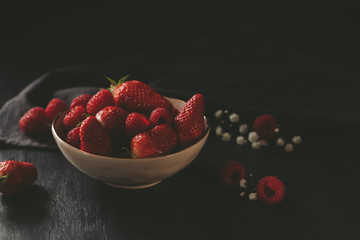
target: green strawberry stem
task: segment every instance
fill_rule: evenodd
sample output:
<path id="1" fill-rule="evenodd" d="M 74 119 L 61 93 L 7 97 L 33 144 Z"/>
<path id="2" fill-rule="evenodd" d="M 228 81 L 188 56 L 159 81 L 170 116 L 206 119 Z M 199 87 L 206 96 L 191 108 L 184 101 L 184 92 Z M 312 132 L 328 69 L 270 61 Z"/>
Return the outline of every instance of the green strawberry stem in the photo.
<path id="1" fill-rule="evenodd" d="M 3 176 L 0 176 L 0 185 L 6 182 L 7 178 L 8 178 L 8 174 L 7 174 Z"/>
<path id="2" fill-rule="evenodd" d="M 109 90 L 112 92 L 114 91 L 116 87 L 120 85 L 126 81 L 130 75 L 131 74 L 127 74 L 127 75 L 123 77 L 117 82 L 108 76 L 109 75 L 104 74 L 106 79 L 110 82 L 110 86 Z"/>

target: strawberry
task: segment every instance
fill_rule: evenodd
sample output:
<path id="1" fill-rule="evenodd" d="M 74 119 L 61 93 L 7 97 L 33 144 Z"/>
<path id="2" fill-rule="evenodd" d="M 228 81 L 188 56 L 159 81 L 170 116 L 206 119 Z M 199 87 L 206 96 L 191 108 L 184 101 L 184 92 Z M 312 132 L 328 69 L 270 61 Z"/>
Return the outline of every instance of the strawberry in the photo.
<path id="1" fill-rule="evenodd" d="M 179 141 L 182 146 L 185 146 L 190 144 L 196 140 L 201 137 L 204 132 L 205 128 L 204 118 L 205 108 L 204 99 L 202 94 L 196 94 L 189 100 L 181 110 L 179 114 L 174 118 L 175 128 L 179 137 Z"/>
<path id="2" fill-rule="evenodd" d="M 242 163 L 232 160 L 226 162 L 221 166 L 220 171 L 220 179 L 223 184 L 230 187 L 239 186 L 240 180 L 245 178 L 246 176 L 246 170 Z"/>
<path id="3" fill-rule="evenodd" d="M 272 176 L 262 178 L 258 183 L 257 186 L 257 195 L 261 202 L 267 205 L 275 205 L 281 203 L 285 195 L 285 188 L 281 180 L 276 177 Z"/>
<path id="4" fill-rule="evenodd" d="M 67 102 L 66 104 L 63 100 L 57 98 L 53 98 L 48 104 L 46 108 L 45 109 L 48 118 L 51 123 L 59 113 L 60 114 L 63 111 L 68 108 Z"/>
<path id="5" fill-rule="evenodd" d="M 19 122 L 19 126 L 22 131 L 27 134 L 32 135 L 40 134 L 45 132 L 49 130 L 49 122 L 45 109 L 44 109 L 40 107 L 34 107 L 29 110 L 20 118 Z"/>
<path id="6" fill-rule="evenodd" d="M 69 131 L 67 135 L 66 142 L 73 146 L 77 148 L 80 148 L 80 134 L 79 136 L 80 130 L 80 126 L 76 127 Z"/>
<path id="7" fill-rule="evenodd" d="M 131 142 L 131 152 L 133 156 L 137 158 L 142 157 L 148 157 L 159 156 L 164 155 L 172 151 L 176 147 L 177 143 L 177 135 L 175 131 L 169 126 L 165 124 L 162 124 L 157 126 L 146 132 L 142 132 L 134 137 Z"/>
<path id="8" fill-rule="evenodd" d="M 114 98 L 111 92 L 107 89 L 102 89 L 93 96 L 92 97 L 88 102 L 86 106 L 86 109 L 89 114 L 95 116 L 97 112 L 98 112 L 102 109 L 108 106 L 115 106 Z"/>
<path id="9" fill-rule="evenodd" d="M 275 130 L 277 127 L 277 122 L 275 117 L 271 115 L 267 114 L 259 116 L 255 119 L 252 127 L 253 131 L 257 132 L 260 137 L 266 139 L 271 139 L 275 134 Z"/>
<path id="10" fill-rule="evenodd" d="M 128 113 L 128 112 L 118 107 L 114 106 L 108 106 L 99 111 L 95 116 L 96 118 L 108 132 L 111 135 L 115 136 L 119 136 L 123 135 L 125 127 L 125 123 Z"/>
<path id="11" fill-rule="evenodd" d="M 131 113 L 127 116 L 125 124 L 125 133 L 130 139 L 132 138 L 139 133 L 143 132 L 149 129 L 150 127 L 150 122 L 148 118 L 144 115 L 140 113 L 134 112 L 132 113 Z"/>
<path id="12" fill-rule="evenodd" d="M 22 162 L 10 160 L 0 162 L 0 191 L 5 195 L 11 195 L 21 191 L 25 189 L 33 183 L 37 178 L 37 171 L 36 167 L 32 164 L 28 162 Z"/>
<path id="13" fill-rule="evenodd" d="M 172 111 L 172 115 L 174 119 L 179 113 L 179 110 L 173 107 Z"/>
<path id="14" fill-rule="evenodd" d="M 170 126 L 172 126 L 173 120 L 172 114 L 166 109 L 164 108 L 157 108 L 151 112 L 150 117 L 150 122 L 153 127 L 162 124 L 166 124 Z"/>
<path id="15" fill-rule="evenodd" d="M 105 156 L 110 156 L 112 153 L 112 142 L 110 136 L 107 132 L 94 116 L 90 116 L 83 121 L 80 127 L 80 131 L 79 136 L 80 134 L 81 150 L 90 153 Z"/>
<path id="16" fill-rule="evenodd" d="M 63 119 L 63 126 L 64 126 L 66 130 L 70 130 L 77 126 L 80 123 L 87 117 L 87 114 L 85 108 L 81 106 L 77 106 L 73 108 L 72 108 L 69 113 L 67 113 Z"/>
<path id="17" fill-rule="evenodd" d="M 120 79 L 118 83 L 108 77 L 106 78 L 112 83 L 110 88 L 113 93 L 114 99 L 117 106 L 126 110 L 130 112 L 137 112 L 142 113 L 146 115 L 150 115 L 153 110 L 161 106 L 171 112 L 172 110 L 172 106 L 170 102 L 148 85 L 142 82 L 135 80 L 126 81 L 127 77 Z"/>
<path id="18" fill-rule="evenodd" d="M 82 107 L 86 108 L 88 102 L 92 97 L 92 95 L 88 94 L 84 94 L 80 95 L 73 99 L 71 103 L 70 108 L 73 108 L 77 106 L 84 106 Z"/>

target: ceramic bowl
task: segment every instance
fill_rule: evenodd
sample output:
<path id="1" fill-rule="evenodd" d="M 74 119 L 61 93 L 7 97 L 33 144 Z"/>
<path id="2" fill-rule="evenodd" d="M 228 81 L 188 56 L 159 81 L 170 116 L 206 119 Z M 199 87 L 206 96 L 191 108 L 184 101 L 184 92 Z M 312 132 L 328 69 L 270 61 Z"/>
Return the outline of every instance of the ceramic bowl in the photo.
<path id="1" fill-rule="evenodd" d="M 132 189 L 149 187 L 157 184 L 163 180 L 172 176 L 190 164 L 197 156 L 203 147 L 209 135 L 210 129 L 206 118 L 204 117 L 206 128 L 204 135 L 198 141 L 186 148 L 174 153 L 162 156 L 154 157 L 131 159 L 133 158 L 121 158 L 96 155 L 82 151 L 66 143 L 66 136 L 62 126 L 62 120 L 68 111 L 66 111 L 61 114 L 53 121 L 51 129 L 55 140 L 60 150 L 67 160 L 80 171 L 93 178 L 102 181 L 107 184 L 115 187 Z M 176 109 L 180 110 L 185 104 L 185 102 L 174 98 L 167 98 Z"/>

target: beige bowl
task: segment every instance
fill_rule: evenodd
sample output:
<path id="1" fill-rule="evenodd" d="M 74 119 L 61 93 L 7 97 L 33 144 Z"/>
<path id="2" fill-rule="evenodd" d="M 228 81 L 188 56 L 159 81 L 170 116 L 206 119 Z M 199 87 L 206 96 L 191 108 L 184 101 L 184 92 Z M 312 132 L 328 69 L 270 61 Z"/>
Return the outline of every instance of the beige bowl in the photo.
<path id="1" fill-rule="evenodd" d="M 70 145 L 63 140 L 66 138 L 62 125 L 62 120 L 67 112 L 63 112 L 52 124 L 51 130 L 55 140 L 60 150 L 68 161 L 78 169 L 89 176 L 115 187 L 133 189 L 150 187 L 175 174 L 190 164 L 197 156 L 203 147 L 209 135 L 210 129 L 206 118 L 204 117 L 206 125 L 206 130 L 203 137 L 190 146 L 177 152 L 167 155 L 155 157 L 130 159 L 132 158 L 119 158 L 96 155 L 82 151 Z M 180 109 L 185 105 L 185 102 L 172 98 L 167 98 L 175 108 Z"/>

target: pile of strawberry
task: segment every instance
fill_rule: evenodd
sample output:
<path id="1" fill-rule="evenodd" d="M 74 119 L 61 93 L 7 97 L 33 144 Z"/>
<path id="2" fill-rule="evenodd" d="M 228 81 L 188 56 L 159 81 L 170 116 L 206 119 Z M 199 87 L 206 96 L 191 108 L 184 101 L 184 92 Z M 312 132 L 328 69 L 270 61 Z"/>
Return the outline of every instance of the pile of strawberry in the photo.
<path id="1" fill-rule="evenodd" d="M 200 138 L 205 130 L 204 116 L 205 112 L 204 97 L 200 94 L 196 94 L 188 100 L 182 109 L 175 109 L 167 99 L 145 83 L 135 80 L 127 80 L 127 76 L 117 82 L 107 77 L 111 84 L 108 89 L 102 89 L 93 95 L 83 94 L 73 99 L 70 105 L 70 110 L 63 119 L 63 127 L 67 134 L 66 141 L 73 146 L 89 153 L 106 156 L 150 157 L 164 155 L 185 147 L 191 144 Z M 49 123 L 61 112 L 68 108 L 67 104 L 59 99 L 52 99 L 45 110 L 39 107 L 31 108 L 19 121 L 20 128 L 27 134 L 38 134 L 47 131 Z"/>

